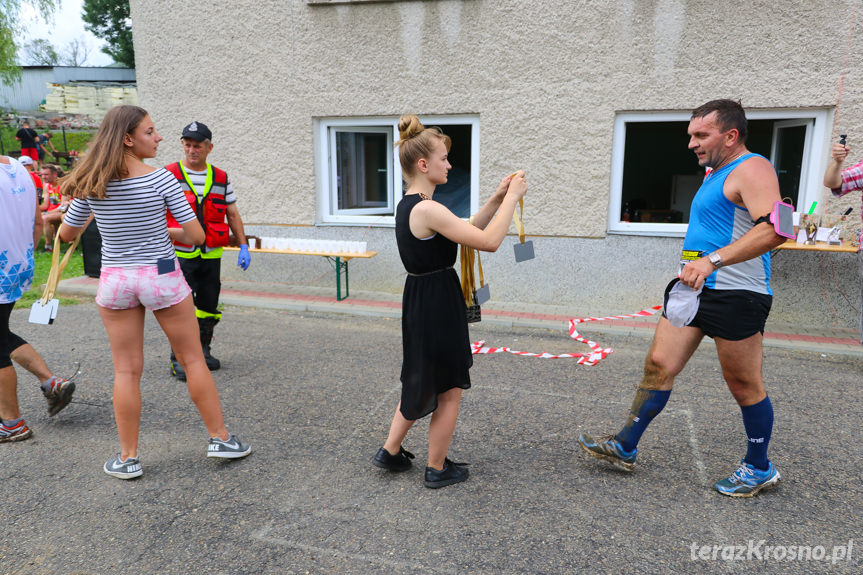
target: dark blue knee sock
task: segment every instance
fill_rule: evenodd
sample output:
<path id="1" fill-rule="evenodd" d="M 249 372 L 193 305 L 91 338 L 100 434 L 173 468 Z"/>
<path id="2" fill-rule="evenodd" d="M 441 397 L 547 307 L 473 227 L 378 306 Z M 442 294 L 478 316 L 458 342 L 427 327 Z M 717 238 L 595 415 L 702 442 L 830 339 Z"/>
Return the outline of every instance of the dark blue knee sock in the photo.
<path id="1" fill-rule="evenodd" d="M 741 406 L 741 410 L 748 441 L 747 453 L 744 461 L 763 471 L 768 468 L 767 450 L 772 431 L 774 417 L 772 404 L 768 396 L 760 402 L 750 406 Z"/>
<path id="2" fill-rule="evenodd" d="M 615 437 L 623 449 L 629 452 L 636 448 L 641 436 L 653 418 L 657 416 L 665 406 L 669 398 L 671 391 L 652 390 L 639 388 L 633 402 L 627 423 L 624 427 Z"/>

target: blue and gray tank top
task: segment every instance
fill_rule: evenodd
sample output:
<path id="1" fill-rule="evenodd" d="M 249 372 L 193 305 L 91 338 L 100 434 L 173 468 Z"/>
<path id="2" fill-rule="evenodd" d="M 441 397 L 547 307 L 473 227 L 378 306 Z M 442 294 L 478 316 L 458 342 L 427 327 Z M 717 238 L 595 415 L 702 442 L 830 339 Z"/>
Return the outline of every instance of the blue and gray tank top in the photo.
<path id="1" fill-rule="evenodd" d="M 707 175 L 693 200 L 688 228 L 684 241 L 683 249 L 700 251 L 707 254 L 732 243 L 749 231 L 754 225 L 748 210 L 733 203 L 723 193 L 724 183 L 729 174 L 744 161 L 752 157 L 763 157 L 753 153 L 749 153 Z M 772 295 L 769 283 L 771 266 L 770 253 L 768 252 L 758 257 L 718 269 L 707 278 L 705 286 L 712 289 L 723 290 L 739 289 Z"/>

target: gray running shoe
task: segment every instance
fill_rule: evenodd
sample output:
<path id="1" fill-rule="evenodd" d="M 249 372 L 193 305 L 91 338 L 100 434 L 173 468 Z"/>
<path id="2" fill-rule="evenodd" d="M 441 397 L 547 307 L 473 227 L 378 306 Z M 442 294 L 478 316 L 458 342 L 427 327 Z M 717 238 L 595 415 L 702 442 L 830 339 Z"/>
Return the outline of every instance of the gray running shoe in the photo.
<path id="1" fill-rule="evenodd" d="M 49 416 L 54 416 L 67 406 L 71 402 L 73 393 L 75 389 L 75 383 L 71 380 L 55 376 L 52 376 L 41 388 L 48 404 L 48 412 Z"/>
<path id="2" fill-rule="evenodd" d="M 235 435 L 231 434 L 227 440 L 223 440 L 216 438 L 210 438 L 209 440 L 207 457 L 231 459 L 245 457 L 251 453 L 251 449 L 250 445 L 242 443 Z"/>
<path id="3" fill-rule="evenodd" d="M 114 457 L 110 459 L 105 463 L 104 468 L 105 473 L 121 479 L 132 479 L 140 476 L 144 473 L 140 462 L 137 458 L 129 458 L 125 460 L 121 460 L 121 454 L 117 453 Z"/>

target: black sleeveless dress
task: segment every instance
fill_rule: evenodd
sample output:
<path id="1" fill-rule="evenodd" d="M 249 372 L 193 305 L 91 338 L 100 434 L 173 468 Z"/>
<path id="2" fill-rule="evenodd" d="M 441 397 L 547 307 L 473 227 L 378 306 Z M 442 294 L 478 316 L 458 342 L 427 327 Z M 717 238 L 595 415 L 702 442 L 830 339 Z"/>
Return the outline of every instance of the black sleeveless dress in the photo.
<path id="1" fill-rule="evenodd" d="M 418 194 L 404 195 L 396 209 L 396 236 L 400 257 L 408 273 L 403 293 L 402 316 L 403 349 L 401 413 L 407 420 L 421 419 L 437 408 L 437 395 L 456 387 L 466 389 L 470 387 L 469 369 L 473 362 L 466 319 L 466 308 L 458 276 L 453 268 L 457 255 L 457 244 L 439 234 L 425 240 L 418 239 L 410 232 L 409 219 L 412 209 L 422 200 Z"/>

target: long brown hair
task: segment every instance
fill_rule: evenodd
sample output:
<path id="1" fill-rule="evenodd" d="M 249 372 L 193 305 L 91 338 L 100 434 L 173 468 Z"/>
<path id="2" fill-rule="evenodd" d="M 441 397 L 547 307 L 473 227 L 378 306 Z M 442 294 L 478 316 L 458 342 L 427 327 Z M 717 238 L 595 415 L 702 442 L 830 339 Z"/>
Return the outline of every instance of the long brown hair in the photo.
<path id="1" fill-rule="evenodd" d="M 399 157 L 403 173 L 408 178 L 412 178 L 415 174 L 417 161 L 422 158 L 430 158 L 437 141 L 443 141 L 448 152 L 451 146 L 451 139 L 437 127 L 425 128 L 417 116 L 408 114 L 401 117 L 398 126 L 400 139 L 396 144 L 399 148 Z"/>
<path id="2" fill-rule="evenodd" d="M 109 181 L 126 177 L 128 173 L 125 166 L 125 151 L 124 138 L 126 134 L 132 134 L 139 124 L 148 114 L 146 110 L 137 106 L 121 105 L 110 109 L 105 116 L 96 135 L 90 143 L 86 153 L 77 167 L 60 181 L 62 193 L 77 198 L 95 198 L 102 199 L 106 197 L 106 188 Z"/>

